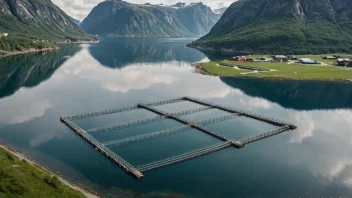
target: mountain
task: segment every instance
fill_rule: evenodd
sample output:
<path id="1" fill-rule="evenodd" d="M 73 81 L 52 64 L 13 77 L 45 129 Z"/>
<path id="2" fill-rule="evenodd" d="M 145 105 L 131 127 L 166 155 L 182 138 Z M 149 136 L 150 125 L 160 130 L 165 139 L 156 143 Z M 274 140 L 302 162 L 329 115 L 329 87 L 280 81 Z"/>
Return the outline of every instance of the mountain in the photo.
<path id="1" fill-rule="evenodd" d="M 177 17 L 184 26 L 195 35 L 202 35 L 207 34 L 210 30 L 216 23 L 219 19 L 220 15 L 215 14 L 210 8 L 206 6 L 202 3 L 192 3 L 192 4 L 180 8 L 176 10 Z"/>
<path id="2" fill-rule="evenodd" d="M 41 39 L 50 40 L 81 39 L 90 39 L 92 38 L 85 33 L 72 21 L 68 15 L 67 15 L 49 0 L 0 0 L 0 32 L 7 32 L 11 34 L 14 34 Z"/>
<path id="3" fill-rule="evenodd" d="M 190 45 L 197 48 L 205 50 L 242 51 L 262 53 L 298 54 L 340 52 L 352 52 L 352 1 L 348 0 L 248 0 L 239 0 L 231 5 L 226 11 L 218 22 L 212 29 L 210 33 Z"/>
<path id="4" fill-rule="evenodd" d="M 173 5 L 170 6 L 176 8 L 181 8 L 186 6 L 186 3 L 182 2 L 179 2 Z"/>
<path id="5" fill-rule="evenodd" d="M 227 9 L 227 7 L 222 7 L 224 8 L 221 8 L 214 10 L 214 13 L 220 15 L 222 15 Z"/>
<path id="6" fill-rule="evenodd" d="M 70 16 L 69 17 L 71 20 L 72 21 L 77 25 L 79 26 L 81 22 L 81 21 L 78 20 Z"/>
<path id="7" fill-rule="evenodd" d="M 178 3 L 171 6 L 146 4 L 140 5 L 129 3 L 119 0 L 107 0 L 97 5 L 85 19 L 81 24 L 82 29 L 91 34 L 95 34 L 108 36 L 129 37 L 190 37 L 199 35 L 203 35 L 209 32 L 212 26 L 216 23 L 220 16 L 212 12 L 210 8 L 201 3 L 192 4 L 187 6 L 183 3 Z"/>

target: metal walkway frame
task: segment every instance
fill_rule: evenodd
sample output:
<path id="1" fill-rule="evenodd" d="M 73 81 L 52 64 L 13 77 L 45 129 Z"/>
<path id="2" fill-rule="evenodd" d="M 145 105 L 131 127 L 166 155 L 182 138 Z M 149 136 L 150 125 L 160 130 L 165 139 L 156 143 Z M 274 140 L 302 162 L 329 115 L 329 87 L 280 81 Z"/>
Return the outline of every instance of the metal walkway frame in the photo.
<path id="1" fill-rule="evenodd" d="M 127 107 L 110 109 L 88 113 L 65 117 L 60 117 L 61 122 L 65 123 L 73 131 L 114 163 L 133 176 L 137 179 L 143 179 L 143 172 L 152 170 L 166 166 L 178 163 L 221 150 L 231 147 L 242 149 L 245 145 L 271 137 L 287 131 L 296 129 L 296 126 L 285 122 L 265 117 L 248 112 L 222 106 L 194 98 L 188 97 L 182 97 L 168 100 L 148 103 L 141 103 Z M 175 156 L 142 165 L 134 166 L 109 149 L 109 147 L 115 147 L 133 143 L 156 137 L 173 134 L 190 130 L 191 128 L 211 136 L 221 141 L 220 143 L 191 151 Z M 273 131 L 250 137 L 239 140 L 234 140 L 218 133 L 204 128 L 205 125 L 236 118 L 241 116 L 267 123 L 279 127 Z M 157 114 L 158 116 L 149 118 L 142 120 L 133 121 L 125 123 L 99 127 L 87 130 L 83 129 L 73 122 L 76 120 L 117 113 L 134 110 L 143 109 Z M 169 119 L 179 122 L 183 126 L 171 128 L 165 130 L 153 132 L 105 142 L 101 142 L 95 139 L 91 134 L 109 132 L 159 121 Z M 222 116 L 194 122 L 181 118 L 180 116 L 192 114 L 203 111 L 211 110 L 213 109 L 221 110 L 229 114 Z M 196 104 L 201 105 L 201 107 L 173 113 L 166 112 L 155 108 L 162 105 L 176 103 L 186 101 Z"/>

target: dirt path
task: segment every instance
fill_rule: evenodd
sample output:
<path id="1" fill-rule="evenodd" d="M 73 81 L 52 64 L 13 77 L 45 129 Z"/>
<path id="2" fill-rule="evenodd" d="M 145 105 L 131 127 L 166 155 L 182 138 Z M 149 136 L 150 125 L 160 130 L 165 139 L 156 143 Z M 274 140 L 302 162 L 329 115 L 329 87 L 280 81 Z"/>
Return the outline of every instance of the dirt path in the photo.
<path id="1" fill-rule="evenodd" d="M 0 145 L 0 148 L 5 150 L 8 152 L 9 152 L 17 157 L 21 160 L 25 160 L 35 168 L 40 171 L 46 174 L 48 174 L 45 172 L 41 169 L 35 166 L 36 163 L 28 158 L 22 154 L 18 152 L 13 151 L 6 147 L 2 145 Z M 62 183 L 68 186 L 73 189 L 78 191 L 82 193 L 88 198 L 100 198 L 99 196 L 92 194 L 89 192 L 77 186 L 73 185 L 67 181 L 65 180 L 61 177 L 56 175 L 60 180 Z M 41 168 L 42 168 L 48 172 L 51 173 L 50 171 L 41 166 Z M 54 173 L 53 175 L 55 175 Z"/>

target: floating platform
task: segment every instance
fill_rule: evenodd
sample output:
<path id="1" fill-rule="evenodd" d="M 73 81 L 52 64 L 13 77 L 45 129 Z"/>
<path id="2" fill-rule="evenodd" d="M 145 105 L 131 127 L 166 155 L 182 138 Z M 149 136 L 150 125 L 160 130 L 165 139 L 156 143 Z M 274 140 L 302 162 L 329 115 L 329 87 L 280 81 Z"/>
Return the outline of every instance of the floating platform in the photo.
<path id="1" fill-rule="evenodd" d="M 231 147 L 242 149 L 245 145 L 271 137 L 287 131 L 296 129 L 296 126 L 285 122 L 265 117 L 248 112 L 226 107 L 190 97 L 183 97 L 169 100 L 147 103 L 141 103 L 127 107 L 111 109 L 65 117 L 60 117 L 61 122 L 63 122 L 77 134 L 114 163 L 120 167 L 125 171 L 139 180 L 143 178 L 143 172 L 152 170 L 173 164 L 179 163 L 191 159 Z M 194 129 L 211 136 L 221 141 L 221 143 L 198 149 L 165 159 L 142 165 L 134 166 L 109 149 L 109 147 L 115 147 L 161 136 L 182 132 L 190 129 Z M 209 129 L 204 128 L 204 126 L 210 124 L 236 118 L 241 116 L 267 123 L 279 127 L 273 131 L 240 140 L 234 140 Z M 125 123 L 106 126 L 85 130 L 78 126 L 74 121 L 75 120 L 116 113 L 134 110 L 143 109 L 159 115 L 151 118 Z M 112 140 L 105 142 L 101 142 L 95 139 L 91 134 L 100 133 L 132 127 L 159 121 L 166 119 L 171 119 L 182 124 L 182 126 L 125 138 L 116 140 Z M 179 117 L 203 111 L 215 109 L 230 113 L 227 115 L 194 122 Z M 203 106 L 201 107 L 174 113 L 169 113 L 155 108 L 158 106 L 180 102 L 187 101 Z"/>

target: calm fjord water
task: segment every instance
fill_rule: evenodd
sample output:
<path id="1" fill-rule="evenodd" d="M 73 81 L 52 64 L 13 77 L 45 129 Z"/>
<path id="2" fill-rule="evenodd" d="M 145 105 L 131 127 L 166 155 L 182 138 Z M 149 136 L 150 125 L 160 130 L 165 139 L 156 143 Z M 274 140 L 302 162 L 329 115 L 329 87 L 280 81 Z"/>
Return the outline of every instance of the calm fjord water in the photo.
<path id="1" fill-rule="evenodd" d="M 239 79 L 204 76 L 194 73 L 190 63 L 208 60 L 207 56 L 196 50 L 184 46 L 191 40 L 171 39 L 103 39 L 99 45 L 66 45 L 59 51 L 42 54 L 27 54 L 0 59 L 0 141 L 28 155 L 54 172 L 59 172 L 66 178 L 74 182 L 83 184 L 101 191 L 117 188 L 142 193 L 163 191 L 194 196 L 211 197 L 264 196 L 352 196 L 352 84 L 327 82 L 281 81 L 265 81 L 257 79 Z M 231 148 L 192 160 L 146 173 L 143 181 L 136 181 L 117 167 L 77 136 L 59 121 L 59 116 L 130 105 L 135 103 L 162 100 L 181 96 L 191 96 L 229 106 L 288 121 L 297 125 L 298 129 L 247 146 L 240 150 Z M 184 132 L 111 149 L 135 165 L 142 164 L 213 144 L 219 141 L 194 130 Z M 237 139 L 272 130 L 272 126 L 242 117 L 206 126 L 208 128 Z M 147 125 L 95 135 L 98 140 L 105 141 L 160 130 L 181 125 L 169 119 Z M 79 125 L 86 129 L 108 124 L 119 123 L 151 117 L 152 113 L 140 110 L 77 121 Z M 157 108 L 174 112 L 198 107 L 194 104 L 185 102 L 162 106 Z M 194 121 L 222 115 L 223 112 L 213 110 L 191 115 L 183 116 Z"/>

